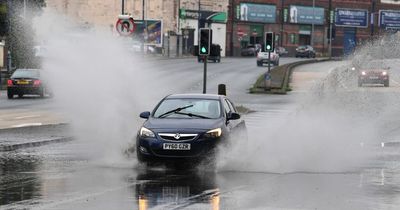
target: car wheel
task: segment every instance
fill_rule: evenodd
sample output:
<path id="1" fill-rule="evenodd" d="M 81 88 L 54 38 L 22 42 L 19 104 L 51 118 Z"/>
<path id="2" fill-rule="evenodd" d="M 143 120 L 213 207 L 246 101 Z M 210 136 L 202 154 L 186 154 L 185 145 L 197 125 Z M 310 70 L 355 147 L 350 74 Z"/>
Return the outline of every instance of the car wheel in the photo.
<path id="1" fill-rule="evenodd" d="M 384 87 L 389 87 L 389 80 L 385 80 L 387 81 L 384 81 Z"/>
<path id="2" fill-rule="evenodd" d="M 275 66 L 279 66 L 279 60 L 278 59 L 275 63 Z"/>
<path id="3" fill-rule="evenodd" d="M 23 97 L 23 94 L 18 94 L 18 97 L 21 98 Z"/>
<path id="4" fill-rule="evenodd" d="M 40 93 L 39 96 L 42 98 L 44 98 L 46 93 L 45 88 L 43 88 Z"/>
<path id="5" fill-rule="evenodd" d="M 258 61 L 257 62 L 257 66 L 262 66 L 262 63 Z"/>
<path id="6" fill-rule="evenodd" d="M 363 85 L 362 81 L 358 81 L 358 87 L 362 87 L 362 83 Z"/>
<path id="7" fill-rule="evenodd" d="M 13 99 L 14 96 L 15 95 L 9 92 L 7 94 L 8 99 Z"/>

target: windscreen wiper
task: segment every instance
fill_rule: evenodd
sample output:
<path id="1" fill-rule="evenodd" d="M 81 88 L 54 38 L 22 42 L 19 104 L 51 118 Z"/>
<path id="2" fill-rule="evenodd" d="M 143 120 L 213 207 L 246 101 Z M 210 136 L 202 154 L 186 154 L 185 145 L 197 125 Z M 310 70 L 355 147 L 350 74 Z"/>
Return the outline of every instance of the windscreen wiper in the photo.
<path id="1" fill-rule="evenodd" d="M 179 112 L 175 112 L 175 114 L 186 115 L 192 117 L 196 117 L 204 119 L 211 119 L 208 117 L 204 116 L 191 113 L 187 113 L 181 112 L 177 111 Z"/>
<path id="2" fill-rule="evenodd" d="M 194 106 L 195 105 L 188 105 L 186 106 L 177 108 L 166 112 L 160 115 L 159 118 L 163 118 L 170 114 L 175 113 L 180 111 Z"/>

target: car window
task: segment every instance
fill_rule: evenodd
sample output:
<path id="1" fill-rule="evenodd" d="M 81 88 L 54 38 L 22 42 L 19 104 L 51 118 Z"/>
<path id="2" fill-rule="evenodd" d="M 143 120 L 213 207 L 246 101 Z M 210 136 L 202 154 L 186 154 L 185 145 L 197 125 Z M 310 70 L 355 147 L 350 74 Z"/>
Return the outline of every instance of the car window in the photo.
<path id="1" fill-rule="evenodd" d="M 39 78 L 40 76 L 39 70 L 33 69 L 18 69 L 12 74 L 11 78 Z"/>
<path id="2" fill-rule="evenodd" d="M 234 105 L 230 100 L 226 99 L 227 102 L 230 108 L 233 112 L 237 112 L 235 106 Z"/>
<path id="3" fill-rule="evenodd" d="M 223 103 L 224 105 L 225 114 L 230 113 L 228 112 L 232 112 L 232 110 L 228 103 L 226 99 L 225 99 Z"/>
<path id="4" fill-rule="evenodd" d="M 156 109 L 153 116 L 157 118 L 165 113 L 175 109 L 183 107 L 188 107 L 180 111 L 180 113 L 189 113 L 202 116 L 213 119 L 219 118 L 221 115 L 221 108 L 219 100 L 205 99 L 188 99 L 185 98 L 181 99 L 164 99 Z M 164 117 L 169 118 L 193 118 L 186 115 L 184 115 L 177 113 L 172 113 Z"/>

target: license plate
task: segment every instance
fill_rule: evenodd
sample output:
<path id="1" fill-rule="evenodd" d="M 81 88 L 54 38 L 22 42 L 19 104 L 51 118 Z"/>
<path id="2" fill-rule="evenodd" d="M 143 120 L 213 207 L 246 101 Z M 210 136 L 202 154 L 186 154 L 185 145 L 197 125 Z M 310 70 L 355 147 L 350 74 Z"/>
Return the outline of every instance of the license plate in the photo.
<path id="1" fill-rule="evenodd" d="M 369 77 L 369 79 L 376 79 L 380 78 L 376 76 L 373 76 Z"/>
<path id="2" fill-rule="evenodd" d="M 24 80 L 21 80 L 17 81 L 17 85 L 18 84 L 24 85 L 29 84 L 29 81 Z"/>
<path id="3" fill-rule="evenodd" d="M 163 145 L 163 149 L 166 150 L 190 150 L 190 144 L 186 143 L 164 143 Z"/>

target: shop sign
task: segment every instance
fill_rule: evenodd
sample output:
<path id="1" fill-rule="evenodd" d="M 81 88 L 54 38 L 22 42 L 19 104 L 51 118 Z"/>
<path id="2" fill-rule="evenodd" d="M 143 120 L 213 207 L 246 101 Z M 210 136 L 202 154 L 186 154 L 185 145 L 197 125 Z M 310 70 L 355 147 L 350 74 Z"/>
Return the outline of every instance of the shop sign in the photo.
<path id="1" fill-rule="evenodd" d="M 392 4 L 400 4 L 400 1 L 398 0 L 381 0 L 381 3 Z"/>
<path id="2" fill-rule="evenodd" d="M 380 10 L 379 13 L 379 26 L 382 28 L 388 28 L 386 29 L 395 28 L 400 28 L 400 11 L 390 10 Z"/>
<path id="3" fill-rule="evenodd" d="M 324 12 L 324 8 L 320 7 L 311 7 L 303 6 L 291 5 L 290 8 L 290 23 L 306 24 L 310 24 L 323 25 L 324 23 L 324 17 L 325 13 Z"/>
<path id="4" fill-rule="evenodd" d="M 364 28 L 368 27 L 368 12 L 367 10 L 355 9 L 347 9 L 337 8 L 335 11 L 336 14 L 335 23 L 336 26 L 349 27 L 355 27 Z"/>
<path id="5" fill-rule="evenodd" d="M 239 20 L 244 21 L 254 22 L 271 23 L 275 23 L 276 21 L 276 6 L 274 5 L 263 4 L 245 3 L 240 3 L 240 16 Z"/>
<path id="6" fill-rule="evenodd" d="M 225 23 L 227 18 L 226 19 L 226 14 L 227 13 L 223 12 L 203 11 L 193 10 L 180 9 L 179 17 L 182 19 L 196 19 L 207 20 L 213 22 Z"/>

